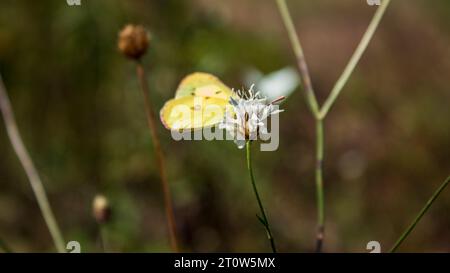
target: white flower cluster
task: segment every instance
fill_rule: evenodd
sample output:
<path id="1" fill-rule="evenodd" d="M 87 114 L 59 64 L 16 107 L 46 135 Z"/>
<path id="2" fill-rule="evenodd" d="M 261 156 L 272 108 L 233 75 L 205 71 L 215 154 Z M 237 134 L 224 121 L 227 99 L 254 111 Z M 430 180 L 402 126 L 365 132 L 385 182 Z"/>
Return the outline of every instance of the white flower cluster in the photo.
<path id="1" fill-rule="evenodd" d="M 252 85 L 250 89 L 246 92 L 239 90 L 236 93 L 239 98 L 230 98 L 230 103 L 233 109 L 227 109 L 224 119 L 219 125 L 219 129 L 224 129 L 233 137 L 236 144 L 240 149 L 244 147 L 247 140 L 256 140 L 259 134 L 267 132 L 267 119 L 272 115 L 278 114 L 284 110 L 278 110 L 278 105 L 275 104 L 285 98 L 278 99 L 275 101 L 267 104 L 267 99 L 260 96 L 259 92 L 254 93 L 253 89 L 254 85 Z"/>

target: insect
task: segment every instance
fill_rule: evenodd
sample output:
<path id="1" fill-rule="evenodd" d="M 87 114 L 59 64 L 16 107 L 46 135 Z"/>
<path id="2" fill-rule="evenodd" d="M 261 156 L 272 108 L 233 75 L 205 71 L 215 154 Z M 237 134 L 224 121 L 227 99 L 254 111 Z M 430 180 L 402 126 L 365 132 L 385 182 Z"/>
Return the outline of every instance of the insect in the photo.
<path id="1" fill-rule="evenodd" d="M 222 121 L 229 104 L 230 99 L 233 95 L 233 91 L 223 83 L 216 77 L 210 74 L 201 72 L 196 72 L 185 77 L 180 83 L 176 91 L 174 98 L 166 102 L 160 112 L 160 117 L 163 124 L 168 130 L 194 130 L 214 126 Z"/>

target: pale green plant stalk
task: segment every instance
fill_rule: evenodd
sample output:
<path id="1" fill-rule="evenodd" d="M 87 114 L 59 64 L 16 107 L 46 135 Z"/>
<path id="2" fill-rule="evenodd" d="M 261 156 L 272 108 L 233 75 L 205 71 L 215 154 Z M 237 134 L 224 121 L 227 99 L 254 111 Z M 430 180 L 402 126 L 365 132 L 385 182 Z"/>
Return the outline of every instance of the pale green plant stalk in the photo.
<path id="1" fill-rule="evenodd" d="M 247 165 L 254 193 L 257 200 L 258 206 L 260 210 L 261 216 L 257 215 L 258 218 L 264 227 L 266 231 L 267 237 L 270 243 L 273 253 L 276 253 L 277 251 L 275 243 L 275 240 L 272 234 L 269 222 L 267 216 L 257 189 L 257 188 L 253 172 L 252 164 L 251 149 L 251 140 L 248 140 L 246 143 Z"/>
<path id="2" fill-rule="evenodd" d="M 65 252 L 64 241 L 48 200 L 43 184 L 32 160 L 22 140 L 7 93 L 1 75 L 0 76 L 0 109 L 2 113 L 9 138 L 16 154 L 25 171 L 43 216 L 58 252 L 63 253 Z"/>
<path id="3" fill-rule="evenodd" d="M 398 248 L 409 235 L 413 230 L 417 224 L 439 196 L 447 186 L 450 182 L 450 175 L 441 185 L 430 198 L 410 225 L 400 237 L 393 246 L 390 251 L 391 253 L 395 252 Z"/>
<path id="4" fill-rule="evenodd" d="M 315 170 L 317 210 L 317 218 L 318 223 L 316 239 L 316 251 L 321 252 L 323 245 L 325 225 L 325 206 L 323 180 L 324 140 L 324 120 L 326 116 L 347 82 L 372 38 L 391 0 L 384 0 L 376 12 L 367 29 L 344 71 L 336 83 L 322 107 L 319 106 L 312 84 L 308 68 L 300 41 L 297 34 L 285 0 L 276 0 L 279 11 L 286 29 L 295 55 L 297 60 L 297 64 L 302 84 L 305 92 L 308 105 L 315 119 L 316 133 L 316 157 Z"/>
<path id="5" fill-rule="evenodd" d="M 321 108 L 319 113 L 319 117 L 325 118 L 331 108 L 344 87 L 369 44 L 386 10 L 389 5 L 391 0 L 384 0 L 380 6 L 375 13 L 369 25 L 360 42 L 343 72 L 335 84 L 330 94 L 326 100 Z"/>

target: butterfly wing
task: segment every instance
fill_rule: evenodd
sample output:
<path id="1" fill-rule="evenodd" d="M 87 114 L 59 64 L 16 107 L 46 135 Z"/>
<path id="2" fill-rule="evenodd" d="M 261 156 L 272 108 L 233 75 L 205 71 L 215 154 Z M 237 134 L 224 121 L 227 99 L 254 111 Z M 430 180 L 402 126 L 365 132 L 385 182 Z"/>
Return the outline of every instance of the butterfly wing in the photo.
<path id="1" fill-rule="evenodd" d="M 197 96 L 213 98 L 217 98 L 221 99 L 228 100 L 233 93 L 231 89 L 221 82 L 218 78 L 213 75 L 206 73 L 201 72 L 197 72 L 189 75 L 184 78 L 179 85 L 175 94 L 175 98 L 179 98 L 187 96 Z"/>
<path id="2" fill-rule="evenodd" d="M 160 112 L 160 117 L 162 122 L 167 129 L 175 130 L 198 129 L 215 125 L 222 121 L 224 117 L 226 108 L 233 93 L 231 89 L 224 84 L 216 77 L 208 73 L 196 72 L 185 77 L 178 86 L 174 99 L 168 101 L 163 107 Z"/>
<path id="3" fill-rule="evenodd" d="M 161 110 L 160 113 L 161 121 L 167 129 L 174 130 L 195 130 L 216 125 L 224 119 L 225 111 L 228 101 L 217 98 L 206 98 L 198 96 L 184 96 L 186 97 L 176 98 L 168 101 Z"/>

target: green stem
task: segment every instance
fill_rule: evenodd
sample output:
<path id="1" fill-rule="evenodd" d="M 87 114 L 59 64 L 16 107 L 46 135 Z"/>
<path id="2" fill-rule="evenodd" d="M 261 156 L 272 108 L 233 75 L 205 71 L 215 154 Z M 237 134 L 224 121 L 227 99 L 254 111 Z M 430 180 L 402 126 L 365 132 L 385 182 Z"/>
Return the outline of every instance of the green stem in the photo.
<path id="1" fill-rule="evenodd" d="M 370 23 L 360 42 L 347 65 L 342 74 L 334 86 L 328 97 L 321 108 L 319 113 L 319 117 L 324 118 L 327 114 L 341 92 L 350 77 L 361 57 L 367 48 L 389 4 L 391 0 L 384 0 L 377 10 Z"/>
<path id="2" fill-rule="evenodd" d="M 24 144 L 18 129 L 10 101 L 0 74 L 0 109 L 3 115 L 4 120 L 8 135 L 14 150 L 21 164 L 24 169 L 36 198 L 43 216 L 58 252 L 62 253 L 66 252 L 63 238 L 53 213 L 46 194 L 45 189 L 33 162 Z"/>
<path id="3" fill-rule="evenodd" d="M 300 41 L 297 34 L 285 0 L 276 0 L 278 8 L 289 37 L 290 42 L 296 57 L 301 80 L 305 90 L 308 105 L 312 113 L 316 120 L 316 169 L 315 173 L 316 181 L 317 206 L 318 216 L 318 225 L 316 251 L 320 252 L 322 248 L 324 235 L 324 204 L 323 181 L 323 140 L 324 136 L 323 125 L 323 121 L 327 114 L 339 95 L 355 68 L 362 55 L 366 49 L 376 30 L 391 0 L 384 0 L 376 12 L 363 37 L 342 74 L 336 83 L 322 107 L 319 107 L 315 93 L 311 81 L 308 68 Z"/>
<path id="4" fill-rule="evenodd" d="M 449 176 L 434 193 L 432 196 L 421 210 L 414 220 L 410 225 L 400 237 L 391 249 L 390 251 L 391 253 L 395 252 L 402 243 L 409 235 L 413 230 L 417 224 L 439 196 L 446 187 L 450 182 L 450 176 Z"/>
<path id="5" fill-rule="evenodd" d="M 265 228 L 267 235 L 268 239 L 270 242 L 272 250 L 275 254 L 277 252 L 275 244 L 275 241 L 271 231 L 269 222 L 267 217 L 261 200 L 257 189 L 254 177 L 252 165 L 251 150 L 251 140 L 250 140 L 246 142 L 247 161 L 247 165 L 251 180 L 252 185 L 262 217 L 258 216 L 259 219 Z"/>
<path id="6" fill-rule="evenodd" d="M 278 8 L 289 37 L 293 50 L 297 60 L 297 64 L 299 71 L 301 80 L 304 87 L 306 97 L 308 105 L 311 111 L 316 118 L 319 114 L 319 108 L 316 96 L 313 88 L 311 79 L 301 44 L 295 29 L 293 22 L 286 4 L 285 0 L 276 0 L 277 2 Z"/>
<path id="7" fill-rule="evenodd" d="M 316 121 L 316 158 L 315 177 L 316 183 L 317 217 L 316 252 L 321 252 L 323 244 L 324 234 L 324 204 L 323 181 L 323 167 L 322 169 L 323 161 L 323 140 L 324 136 L 323 127 L 323 121 L 319 113 L 319 108 L 309 73 L 309 72 L 302 48 L 291 17 L 288 9 L 285 0 L 276 0 L 278 5 L 279 10 L 289 37 L 290 41 L 296 57 L 301 80 L 305 90 L 308 105 Z"/>
<path id="8" fill-rule="evenodd" d="M 325 218 L 324 207 L 324 198 L 323 175 L 323 168 L 324 146 L 324 138 L 323 121 L 320 119 L 316 119 L 316 167 L 315 172 L 316 188 L 317 216 L 318 222 L 316 242 L 316 252 L 321 252 L 323 244 L 324 236 L 325 223 L 324 222 Z"/>

